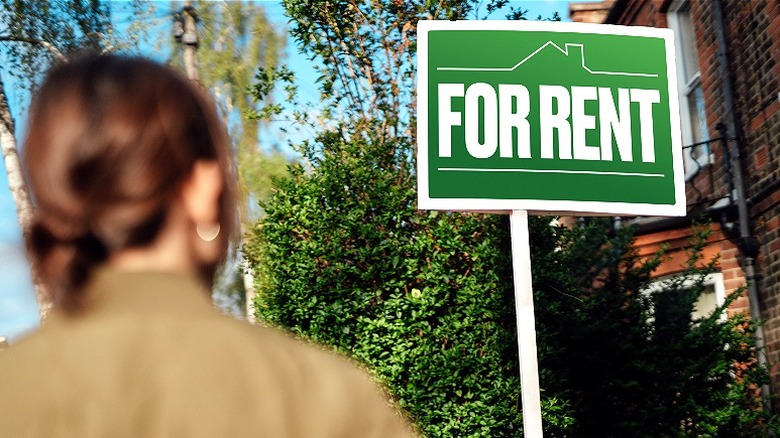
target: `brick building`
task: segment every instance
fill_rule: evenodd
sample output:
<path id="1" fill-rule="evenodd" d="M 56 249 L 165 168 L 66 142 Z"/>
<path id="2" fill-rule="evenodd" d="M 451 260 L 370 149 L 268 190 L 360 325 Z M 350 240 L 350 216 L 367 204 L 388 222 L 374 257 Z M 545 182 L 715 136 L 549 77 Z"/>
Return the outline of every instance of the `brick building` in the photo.
<path id="1" fill-rule="evenodd" d="M 711 278 L 713 293 L 701 307 L 713 306 L 727 294 L 741 286 L 748 284 L 745 294 L 730 307 L 730 312 L 745 311 L 765 321 L 762 338 L 766 348 L 766 359 L 771 371 L 773 394 L 780 394 L 780 0 L 608 0 L 604 1 L 571 5 L 570 12 L 572 21 L 671 28 L 675 30 L 680 108 L 684 153 L 688 215 L 685 219 L 632 218 L 639 226 L 637 244 L 641 252 L 650 254 L 666 241 L 672 251 L 672 259 L 659 269 L 658 276 L 673 275 L 680 270 L 680 261 L 689 236 L 692 219 L 703 214 L 711 217 L 713 230 L 706 251 L 709 255 L 720 254 L 719 273 Z"/>

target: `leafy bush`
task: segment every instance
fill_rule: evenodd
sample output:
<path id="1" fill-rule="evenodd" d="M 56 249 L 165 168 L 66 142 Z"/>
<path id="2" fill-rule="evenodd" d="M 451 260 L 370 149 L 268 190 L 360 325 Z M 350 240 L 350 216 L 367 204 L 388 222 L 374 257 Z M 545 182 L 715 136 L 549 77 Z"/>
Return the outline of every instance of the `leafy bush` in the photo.
<path id="1" fill-rule="evenodd" d="M 771 418 L 763 410 L 757 388 L 768 381 L 767 370 L 757 365 L 755 358 L 755 326 L 742 313 L 725 319 L 725 310 L 743 291 L 734 292 L 713 314 L 699 320 L 692 318 L 695 303 L 704 290 L 705 277 L 716 269 L 716 259 L 702 265 L 700 254 L 709 233 L 709 227 L 698 227 L 691 245 L 685 272 L 658 287 L 650 288 L 652 270 L 662 261 L 662 254 L 648 260 L 640 259 L 633 248 L 632 229 L 623 229 L 612 235 L 608 221 L 594 220 L 568 231 L 538 226 L 533 234 L 537 245 L 534 285 L 536 297 L 541 350 L 542 385 L 549 391 L 571 400 L 575 422 L 572 436 L 599 437 L 742 437 L 763 436 Z M 558 245 L 551 251 L 550 242 Z"/>
<path id="2" fill-rule="evenodd" d="M 259 317 L 320 343 L 331 345 L 366 363 L 383 380 L 428 436 L 518 436 L 521 422 L 513 308 L 505 219 L 493 216 L 416 211 L 412 176 L 393 165 L 397 144 L 383 144 L 361 136 L 347 140 L 344 131 L 324 132 L 305 155 L 314 168 L 295 167 L 290 178 L 279 180 L 276 194 L 263 206 L 266 214 L 257 229 L 257 243 L 249 252 L 253 265 L 260 270 L 257 305 Z M 548 398 L 549 424 L 568 425 L 564 403 Z"/>
<path id="3" fill-rule="evenodd" d="M 503 216 L 416 211 L 413 178 L 399 163 L 398 150 L 407 146 L 373 140 L 370 125 L 347 132 L 340 130 L 326 132 L 302 149 L 308 166 L 296 165 L 288 178 L 278 180 L 276 192 L 263 206 L 266 213 L 245 250 L 258 274 L 257 312 L 260 319 L 291 330 L 302 337 L 334 347 L 364 362 L 385 383 L 427 436 L 521 436 L 521 420 L 508 227 Z M 768 419 L 755 389 L 766 380 L 766 371 L 755 364 L 754 326 L 742 314 L 723 320 L 720 310 L 699 321 L 690 320 L 692 309 L 715 260 L 702 270 L 695 265 L 706 235 L 694 241 L 688 271 L 662 288 L 649 289 L 650 275 L 663 256 L 641 261 L 632 248 L 631 229 L 611 233 L 608 221 L 592 220 L 571 230 L 552 226 L 549 218 L 531 218 L 531 237 L 545 431 L 547 436 L 607 437 L 710 436 L 760 436 Z"/>

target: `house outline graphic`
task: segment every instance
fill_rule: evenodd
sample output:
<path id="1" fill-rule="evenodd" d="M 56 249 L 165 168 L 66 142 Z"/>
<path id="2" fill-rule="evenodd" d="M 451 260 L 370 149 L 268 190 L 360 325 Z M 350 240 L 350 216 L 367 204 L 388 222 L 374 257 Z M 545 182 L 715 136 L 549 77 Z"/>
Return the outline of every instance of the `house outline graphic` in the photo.
<path id="1" fill-rule="evenodd" d="M 593 70 L 586 65 L 585 58 L 585 49 L 583 44 L 577 43 L 565 43 L 563 48 L 551 41 L 548 41 L 511 67 L 437 67 L 436 70 L 441 71 L 470 71 L 493 72 L 512 72 L 524 64 L 547 47 L 552 46 L 567 57 L 570 55 L 569 49 L 576 47 L 580 48 L 581 60 L 581 67 L 587 72 L 592 75 L 622 76 L 633 77 L 638 77 L 657 78 L 659 74 L 649 73 L 621 72 L 613 71 L 605 71 Z"/>

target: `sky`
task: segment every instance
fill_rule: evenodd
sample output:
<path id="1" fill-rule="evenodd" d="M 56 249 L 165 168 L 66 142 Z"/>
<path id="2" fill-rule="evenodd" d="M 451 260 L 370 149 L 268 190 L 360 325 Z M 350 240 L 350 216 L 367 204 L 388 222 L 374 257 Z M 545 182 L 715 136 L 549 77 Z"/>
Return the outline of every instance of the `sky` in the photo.
<path id="1" fill-rule="evenodd" d="M 38 327 L 38 311 L 30 278 L 29 269 L 24 252 L 21 235 L 16 216 L 15 204 L 9 190 L 5 166 L 0 167 L 0 335 L 8 338 L 11 343 Z M 287 63 L 289 68 L 294 71 L 299 82 L 299 89 L 305 99 L 314 99 L 318 95 L 314 84 L 316 76 L 310 61 L 291 43 L 287 50 Z M 528 17 L 533 18 L 538 16 L 549 17 L 557 11 L 563 20 L 568 21 L 568 6 L 571 1 L 549 0 L 527 0 L 518 2 L 509 2 L 529 10 Z M 12 80 L 0 67 L 0 80 L 5 81 L 6 90 L 11 108 L 17 123 L 17 141 L 21 142 L 21 135 L 25 118 L 21 110 L 26 107 L 29 97 L 12 86 Z M 288 21 L 278 0 L 260 2 L 265 5 L 271 21 L 284 28 Z M 159 58 L 150 47 L 148 56 Z"/>

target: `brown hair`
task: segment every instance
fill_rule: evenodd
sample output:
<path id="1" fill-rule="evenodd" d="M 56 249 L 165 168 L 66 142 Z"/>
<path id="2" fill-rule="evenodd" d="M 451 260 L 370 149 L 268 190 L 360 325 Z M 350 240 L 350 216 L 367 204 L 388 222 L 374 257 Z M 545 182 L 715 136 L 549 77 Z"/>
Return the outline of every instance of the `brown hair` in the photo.
<path id="1" fill-rule="evenodd" d="M 236 223 L 233 175 L 228 138 L 210 99 L 192 83 L 170 69 L 146 59 L 102 55 L 84 57 L 55 67 L 49 72 L 33 101 L 23 150 L 26 175 L 36 206 L 36 216 L 29 234 L 29 243 L 37 262 L 39 271 L 55 303 L 72 310 L 78 307 L 80 289 L 94 267 L 103 262 L 114 252 L 151 243 L 161 230 L 170 204 L 199 159 L 218 160 L 223 166 L 224 190 L 220 202 L 220 244 L 226 249 Z M 211 282 L 215 266 L 200 267 L 205 279 Z"/>

